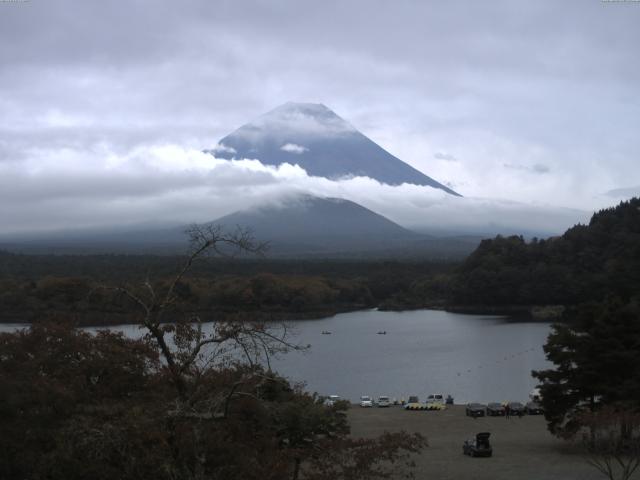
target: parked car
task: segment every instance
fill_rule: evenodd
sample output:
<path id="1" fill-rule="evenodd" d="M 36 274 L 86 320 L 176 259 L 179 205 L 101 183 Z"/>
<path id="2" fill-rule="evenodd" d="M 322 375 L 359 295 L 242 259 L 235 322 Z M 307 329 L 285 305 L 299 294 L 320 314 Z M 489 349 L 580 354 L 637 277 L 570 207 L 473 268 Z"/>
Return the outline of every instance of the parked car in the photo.
<path id="1" fill-rule="evenodd" d="M 504 416 L 505 414 L 505 409 L 503 405 L 499 403 L 495 402 L 493 402 L 488 404 L 486 410 L 487 416 Z"/>
<path id="2" fill-rule="evenodd" d="M 526 403 L 525 409 L 527 414 L 534 415 L 540 415 L 544 413 L 542 406 L 538 403 L 534 401 L 533 401 Z"/>
<path id="3" fill-rule="evenodd" d="M 429 394 L 427 398 L 426 403 L 444 403 L 444 395 L 442 394 Z"/>
<path id="4" fill-rule="evenodd" d="M 468 455 L 472 457 L 492 457 L 492 447 L 489 441 L 490 433 L 488 432 L 482 432 L 477 434 L 476 434 L 475 438 L 471 439 L 465 441 L 463 445 L 463 454 Z"/>
<path id="5" fill-rule="evenodd" d="M 407 403 L 404 405 L 404 409 L 407 410 L 425 410 L 427 405 L 419 402 L 419 397 L 417 396 L 409 396 Z"/>
<path id="6" fill-rule="evenodd" d="M 466 409 L 465 412 L 467 416 L 470 416 L 476 418 L 485 416 L 485 411 L 487 407 L 484 405 L 477 403 L 470 403 L 466 405 Z"/>
<path id="7" fill-rule="evenodd" d="M 360 406 L 363 407 L 373 407 L 373 400 L 368 396 L 361 396 L 360 399 Z"/>
<path id="8" fill-rule="evenodd" d="M 340 396 L 336 395 L 330 395 L 325 399 L 324 404 L 328 406 L 332 406 L 336 404 L 335 403 L 341 400 Z"/>
<path id="9" fill-rule="evenodd" d="M 510 415 L 513 416 L 520 416 L 524 414 L 525 412 L 525 408 L 523 404 L 519 402 L 510 402 L 509 401 L 508 406 L 510 410 Z"/>
<path id="10" fill-rule="evenodd" d="M 389 407 L 391 404 L 391 402 L 388 396 L 379 396 L 377 402 L 377 406 L 380 407 Z"/>

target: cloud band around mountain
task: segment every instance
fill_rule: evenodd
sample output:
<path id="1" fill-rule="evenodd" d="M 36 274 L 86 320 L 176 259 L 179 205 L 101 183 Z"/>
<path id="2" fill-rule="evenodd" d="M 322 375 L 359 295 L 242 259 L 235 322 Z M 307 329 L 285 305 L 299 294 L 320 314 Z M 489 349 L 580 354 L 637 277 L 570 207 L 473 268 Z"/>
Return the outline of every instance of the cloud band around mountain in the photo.
<path id="1" fill-rule="evenodd" d="M 0 164 L 0 221 L 6 234 L 72 228 L 104 227 L 129 224 L 179 224 L 210 221 L 228 213 L 301 193 L 349 199 L 410 228 L 425 230 L 493 231 L 502 229 L 516 233 L 521 230 L 558 233 L 577 222 L 588 218 L 584 212 L 491 199 L 459 198 L 430 187 L 407 184 L 396 186 L 386 185 L 367 177 L 353 177 L 334 180 L 311 176 L 297 165 L 267 166 L 255 159 L 223 160 L 198 150 L 171 145 L 160 145 L 148 147 L 138 147 L 124 154 L 62 150 L 31 157 L 18 165 L 8 163 Z"/>

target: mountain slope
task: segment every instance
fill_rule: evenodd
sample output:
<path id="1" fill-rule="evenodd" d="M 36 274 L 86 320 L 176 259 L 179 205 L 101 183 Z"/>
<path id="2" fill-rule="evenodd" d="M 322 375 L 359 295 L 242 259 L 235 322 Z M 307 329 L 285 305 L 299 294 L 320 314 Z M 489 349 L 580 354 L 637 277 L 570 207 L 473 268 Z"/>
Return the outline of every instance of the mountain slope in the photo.
<path id="1" fill-rule="evenodd" d="M 258 208 L 234 213 L 220 218 L 211 223 L 224 226 L 229 232 L 238 227 L 251 229 L 257 242 L 269 242 L 268 257 L 310 258 L 429 258 L 448 259 L 461 258 L 469 254 L 478 244 L 479 238 L 448 237 L 440 238 L 413 232 L 368 209 L 348 200 L 301 195 Z M 69 254 L 125 253 L 132 254 L 175 254 L 184 253 L 187 247 L 186 226 L 166 226 L 136 225 L 107 229 L 64 231 L 10 238 L 0 236 L 0 250 L 25 253 Z"/>
<path id="2" fill-rule="evenodd" d="M 218 219 L 214 222 L 230 229 L 241 226 L 250 228 L 258 240 L 268 240 L 274 253 L 297 253 L 366 251 L 398 248 L 421 239 L 421 235 L 407 230 L 382 216 L 351 201 L 334 198 L 321 198 L 308 195 L 291 198 L 282 203 L 234 213 Z"/>
<path id="3" fill-rule="evenodd" d="M 289 102 L 263 115 L 254 121 L 243 126 L 221 140 L 216 148 L 207 151 L 221 158 L 258 158 L 263 164 L 278 165 L 285 163 L 298 164 L 311 175 L 334 179 L 347 176 L 366 176 L 391 185 L 406 183 L 429 186 L 443 190 L 451 195 L 460 195 L 392 155 L 358 131 L 351 125 L 322 104 L 300 103 Z"/>

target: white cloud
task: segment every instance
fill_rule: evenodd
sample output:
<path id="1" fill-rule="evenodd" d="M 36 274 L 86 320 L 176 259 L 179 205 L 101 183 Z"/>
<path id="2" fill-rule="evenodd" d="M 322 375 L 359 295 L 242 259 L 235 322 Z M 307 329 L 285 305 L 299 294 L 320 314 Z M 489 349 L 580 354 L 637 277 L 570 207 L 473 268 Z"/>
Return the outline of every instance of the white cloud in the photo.
<path id="1" fill-rule="evenodd" d="M 224 143 L 220 143 L 218 144 L 212 148 L 207 150 L 210 153 L 227 153 L 234 154 L 238 152 L 232 147 L 222 144 Z"/>
<path id="2" fill-rule="evenodd" d="M 615 198 L 628 198 L 636 196 L 640 197 L 640 184 L 639 186 L 614 189 L 608 191 L 603 194 L 607 196 Z"/>
<path id="3" fill-rule="evenodd" d="M 287 142 L 293 133 L 298 138 L 312 139 L 317 137 L 328 138 L 334 138 L 352 134 L 356 130 L 349 122 L 335 115 L 323 104 L 287 102 L 252 120 L 249 128 L 241 127 L 232 134 L 237 137 L 244 137 L 251 142 L 260 141 L 266 138 L 276 141 L 282 141 L 284 147 L 291 145 L 296 149 L 301 146 Z"/>
<path id="4" fill-rule="evenodd" d="M 537 163 L 530 166 L 517 164 L 505 163 L 503 167 L 510 169 L 523 171 L 536 174 L 545 174 L 550 172 L 550 168 L 546 165 Z"/>
<path id="5" fill-rule="evenodd" d="M 177 2 L 164 2 L 162 8 L 149 9 L 143 0 L 123 9 L 120 2 L 38 2 L 38 8 L 2 8 L 0 29 L 0 165 L 49 156 L 65 164 L 70 161 L 60 148 L 66 147 L 71 158 L 85 147 L 77 163 L 80 170 L 88 168 L 81 160 L 105 153 L 116 167 L 133 147 L 164 142 L 197 148 L 209 147 L 235 127 L 287 100 L 323 102 L 398 157 L 466 196 L 511 198 L 525 203 L 542 202 L 587 209 L 601 207 L 612 199 L 599 193 L 636 184 L 640 175 L 637 96 L 640 74 L 636 45 L 640 44 L 640 9 L 613 3 L 539 0 L 511 6 L 511 2 L 439 2 L 375 2 L 360 0 L 345 2 L 212 2 L 197 0 L 187 9 Z M 293 120 L 310 132 L 341 134 L 346 126 L 319 124 L 314 117 L 298 112 L 281 123 Z M 547 175 L 532 175 L 530 171 L 504 168 L 504 164 L 548 167 Z M 27 173 L 42 168 L 30 161 Z M 118 23 L 119 35 L 113 36 L 113 19 Z M 283 133 L 276 146 L 290 141 Z M 455 155 L 458 161 L 447 161 L 446 155 Z M 360 21 L 365 10 L 368 21 Z"/>
<path id="6" fill-rule="evenodd" d="M 290 153 L 297 154 L 301 154 L 309 150 L 308 148 L 292 143 L 286 143 L 280 147 L 280 150 Z"/>
<path id="7" fill-rule="evenodd" d="M 468 230 L 491 232 L 495 230 L 560 232 L 578 221 L 589 218 L 584 212 L 482 198 L 459 198 L 429 187 L 404 184 L 399 186 L 384 185 L 368 177 L 354 177 L 335 180 L 310 176 L 298 165 L 267 166 L 256 160 L 222 160 L 194 148 L 185 148 L 169 144 L 137 148 L 122 155 L 107 150 L 96 152 L 65 150 L 33 153 L 29 160 L 20 165 L 0 163 L 0 221 L 6 234 L 31 231 L 150 223 L 179 224 L 210 221 L 237 210 L 276 201 L 290 195 L 302 193 L 350 199 L 403 225 L 417 229 Z"/>

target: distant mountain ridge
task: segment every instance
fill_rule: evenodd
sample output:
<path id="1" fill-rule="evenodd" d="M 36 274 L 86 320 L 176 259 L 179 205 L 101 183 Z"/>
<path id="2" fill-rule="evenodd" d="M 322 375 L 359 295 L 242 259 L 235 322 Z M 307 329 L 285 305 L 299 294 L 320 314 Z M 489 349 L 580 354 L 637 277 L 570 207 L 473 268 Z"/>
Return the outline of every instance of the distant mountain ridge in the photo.
<path id="1" fill-rule="evenodd" d="M 391 258 L 395 257 L 440 258 L 460 258 L 470 253 L 477 245 L 480 239 L 459 237 L 437 238 L 411 231 L 372 211 L 354 202 L 338 198 L 323 198 L 306 194 L 287 198 L 259 207 L 236 212 L 217 219 L 209 223 L 224 227 L 228 231 L 234 231 L 237 227 L 248 228 L 258 242 L 269 242 L 268 257 L 302 258 L 320 257 L 329 258 Z M 183 253 L 187 248 L 186 226 L 147 227 L 141 226 L 122 227 L 117 229 L 64 231 L 28 237 L 0 240 L 0 249 L 25 253 L 79 253 L 84 254 L 107 253 L 122 253 L 175 254 Z"/>
<path id="2" fill-rule="evenodd" d="M 311 175 L 333 179 L 352 176 L 366 176 L 390 185 L 406 183 L 429 186 L 460 197 L 456 192 L 395 157 L 361 133 L 346 121 L 322 104 L 289 102 L 276 108 L 239 128 L 221 140 L 216 147 L 206 151 L 224 159 L 256 158 L 264 164 L 277 166 L 285 163 L 298 164 Z"/>
<path id="3" fill-rule="evenodd" d="M 288 252 L 309 253 L 382 250 L 398 248 L 423 237 L 354 202 L 338 198 L 322 198 L 309 195 L 302 195 L 286 199 L 280 203 L 237 212 L 220 218 L 212 222 L 229 230 L 239 226 L 249 227 L 257 239 L 269 241 L 271 249 L 277 253 Z"/>

